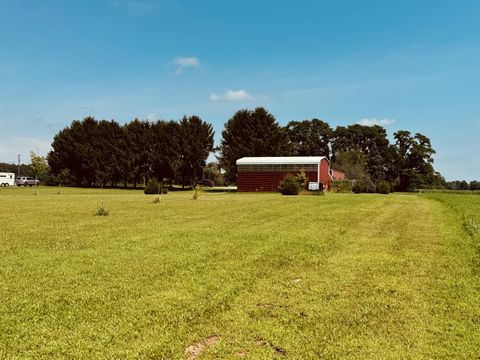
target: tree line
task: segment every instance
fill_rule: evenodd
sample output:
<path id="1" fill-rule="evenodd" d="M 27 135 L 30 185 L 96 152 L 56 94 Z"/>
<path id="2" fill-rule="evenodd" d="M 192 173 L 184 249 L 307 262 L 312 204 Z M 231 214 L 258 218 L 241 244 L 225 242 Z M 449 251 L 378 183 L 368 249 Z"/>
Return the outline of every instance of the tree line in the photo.
<path id="1" fill-rule="evenodd" d="M 236 175 L 236 160 L 244 156 L 326 156 L 331 159 L 333 168 L 345 172 L 348 178 L 364 181 L 369 186 L 374 187 L 380 182 L 388 182 L 395 189 L 401 191 L 409 191 L 419 188 L 431 188 L 444 187 L 445 181 L 441 175 L 434 170 L 433 159 L 435 152 L 428 137 L 420 133 L 412 134 L 408 131 L 398 131 L 394 133 L 395 143 L 390 143 L 385 129 L 380 126 L 365 126 L 357 124 L 333 129 L 327 122 L 317 119 L 298 121 L 291 121 L 284 127 L 280 126 L 273 115 L 263 108 L 253 110 L 240 110 L 226 122 L 222 135 L 218 158 L 220 165 L 226 172 L 226 180 L 234 183 Z"/>
<path id="2" fill-rule="evenodd" d="M 446 188 L 450 190 L 463 190 L 480 191 L 480 181 L 476 181 L 476 180 L 468 182 L 464 180 L 454 180 L 456 181 L 452 181 L 446 182 Z"/>
<path id="3" fill-rule="evenodd" d="M 253 110 L 243 109 L 236 112 L 225 124 L 220 145 L 214 149 L 214 132 L 212 126 L 197 116 L 186 116 L 178 121 L 143 121 L 137 119 L 122 125 L 115 121 L 97 120 L 92 117 L 74 121 L 55 136 L 52 145 L 52 149 L 47 156 L 50 182 L 67 183 L 83 186 L 125 186 L 132 183 L 134 187 L 151 178 L 183 185 L 195 185 L 201 177 L 223 177 L 227 183 L 233 184 L 236 180 L 236 160 L 245 156 L 326 156 L 330 158 L 334 169 L 345 172 L 348 178 L 363 181 L 373 187 L 380 182 L 388 182 L 395 190 L 406 191 L 422 188 L 442 188 L 446 186 L 445 180 L 433 168 L 433 157 L 435 152 L 428 137 L 420 133 L 412 134 L 408 131 L 398 131 L 394 133 L 394 142 L 390 143 L 385 129 L 380 126 L 365 126 L 361 125 L 339 126 L 334 129 L 325 121 L 317 119 L 288 122 L 286 126 L 281 126 L 273 115 L 264 108 L 260 107 Z M 206 165 L 207 158 L 214 150 L 217 154 L 218 166 Z"/>
<path id="4" fill-rule="evenodd" d="M 51 174 L 58 180 L 84 186 L 126 186 L 129 182 L 135 187 L 146 180 L 152 178 L 174 182 L 184 185 L 192 185 L 201 176 L 208 154 L 213 151 L 214 133 L 212 126 L 197 116 L 184 117 L 179 121 L 141 121 L 137 119 L 123 125 L 113 120 L 96 120 L 90 116 L 81 121 L 75 120 L 54 137 L 51 150 L 47 157 Z"/>
<path id="5" fill-rule="evenodd" d="M 17 177 L 19 173 L 21 175 L 19 176 L 24 176 L 33 177 L 34 175 L 32 169 L 29 165 L 25 164 L 20 164 L 20 170 L 17 164 L 16 164 L 0 162 L 0 172 L 14 173 Z"/>

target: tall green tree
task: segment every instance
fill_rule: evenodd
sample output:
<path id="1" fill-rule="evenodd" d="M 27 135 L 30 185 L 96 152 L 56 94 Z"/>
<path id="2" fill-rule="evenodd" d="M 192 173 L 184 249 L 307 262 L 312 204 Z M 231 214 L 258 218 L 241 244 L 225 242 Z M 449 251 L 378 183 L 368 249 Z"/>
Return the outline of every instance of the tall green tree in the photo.
<path id="1" fill-rule="evenodd" d="M 201 176 L 209 154 L 213 151 L 214 139 L 214 132 L 211 124 L 206 123 L 199 117 L 194 115 L 189 117 L 184 116 L 179 124 L 178 135 L 178 150 L 179 148 L 178 171 L 182 185 L 195 185 Z"/>
<path id="2" fill-rule="evenodd" d="M 88 117 L 81 121 L 75 120 L 68 126 L 55 135 L 52 145 L 52 149 L 47 156 L 48 163 L 54 176 L 60 174 L 64 169 L 68 169 L 76 185 L 94 185 L 95 179 L 95 172 L 92 160 L 94 156 L 94 149 L 91 148 L 91 139 L 96 136 L 95 127 L 96 129 L 96 120 L 92 117 Z"/>
<path id="3" fill-rule="evenodd" d="M 132 181 L 134 187 L 136 187 L 139 182 L 146 177 L 149 170 L 149 155 L 152 150 L 150 145 L 153 140 L 151 137 L 151 130 L 152 124 L 135 118 L 134 120 L 128 123 L 123 126 L 126 148 L 126 166 L 127 170 L 124 177 L 126 181 Z"/>
<path id="4" fill-rule="evenodd" d="M 332 138 L 332 143 L 333 161 L 339 153 L 346 152 L 353 152 L 360 151 L 366 156 L 366 168 L 369 178 L 375 183 L 381 180 L 389 180 L 389 177 L 393 176 L 391 167 L 394 162 L 395 151 L 391 146 L 388 140 L 386 130 L 382 127 L 377 125 L 373 126 L 365 126 L 357 124 L 346 127 L 337 126 Z"/>
<path id="5" fill-rule="evenodd" d="M 253 110 L 238 110 L 226 123 L 222 132 L 222 138 L 218 157 L 220 165 L 226 172 L 226 180 L 231 183 L 236 181 L 236 160 L 246 156 L 283 156 L 289 154 L 288 139 L 286 132 L 277 122 L 274 116 L 261 106 Z"/>
<path id="6" fill-rule="evenodd" d="M 179 162 L 180 150 L 180 126 L 178 122 L 172 121 L 158 121 L 151 124 L 148 140 L 148 159 L 149 177 L 152 176 L 159 181 L 163 181 L 164 178 L 173 179 L 175 178 Z"/>
<path id="7" fill-rule="evenodd" d="M 120 125 L 115 121 L 110 121 L 102 120 L 97 122 L 93 131 L 94 135 L 90 140 L 88 145 L 89 151 L 92 155 L 91 160 L 94 170 L 96 185 L 102 187 L 109 183 L 114 186 L 118 183 L 124 174 L 123 170 L 126 166 L 127 159 L 126 152 L 125 135 Z"/>
<path id="8" fill-rule="evenodd" d="M 441 182 L 440 175 L 435 172 L 433 166 L 435 150 L 433 149 L 429 138 L 422 134 L 416 133 L 413 137 L 409 131 L 397 131 L 394 135 L 396 142 L 396 146 L 398 153 L 398 166 L 397 170 L 398 176 L 398 189 L 401 191 L 411 191 L 420 188 L 435 186 Z"/>
<path id="9" fill-rule="evenodd" d="M 325 156 L 330 157 L 330 141 L 333 134 L 333 131 L 329 124 L 319 119 L 311 119 L 313 120 L 295 121 L 291 121 L 287 124 L 286 129 L 290 146 L 291 156 Z"/>
<path id="10" fill-rule="evenodd" d="M 52 149 L 47 158 L 53 175 L 58 175 L 65 169 L 69 171 L 77 185 L 95 186 L 103 186 L 108 183 L 114 185 L 121 179 L 126 162 L 126 148 L 123 130 L 117 122 L 104 120 L 98 121 L 92 117 L 88 117 L 81 121 L 76 120 L 56 135 L 52 144 Z"/>
<path id="11" fill-rule="evenodd" d="M 368 178 L 367 167 L 367 159 L 365 155 L 362 151 L 358 150 L 352 150 L 348 151 L 338 152 L 332 165 L 334 169 L 345 173 L 347 179 L 358 180 L 365 180 Z"/>
<path id="12" fill-rule="evenodd" d="M 39 155 L 32 151 L 30 153 L 30 166 L 33 176 L 37 179 L 41 178 L 47 173 L 48 169 L 48 165 L 46 159 L 46 157 L 42 156 Z"/>

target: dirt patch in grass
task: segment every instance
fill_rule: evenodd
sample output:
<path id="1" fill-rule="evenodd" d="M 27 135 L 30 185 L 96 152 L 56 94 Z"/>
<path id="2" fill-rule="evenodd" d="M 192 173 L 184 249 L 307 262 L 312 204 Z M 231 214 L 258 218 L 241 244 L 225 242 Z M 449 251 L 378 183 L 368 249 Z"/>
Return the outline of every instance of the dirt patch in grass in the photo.
<path id="1" fill-rule="evenodd" d="M 200 342 L 191 345 L 186 348 L 185 352 L 186 356 L 187 354 L 188 360 L 194 360 L 198 358 L 202 353 L 205 349 L 207 347 L 213 345 L 217 343 L 221 340 L 220 336 L 215 335 L 207 338 Z"/>

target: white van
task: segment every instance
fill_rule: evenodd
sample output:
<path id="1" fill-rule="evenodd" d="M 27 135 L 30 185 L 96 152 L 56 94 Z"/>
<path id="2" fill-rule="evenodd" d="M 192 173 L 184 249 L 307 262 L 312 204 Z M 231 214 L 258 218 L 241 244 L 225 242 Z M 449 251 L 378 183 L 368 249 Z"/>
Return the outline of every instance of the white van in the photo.
<path id="1" fill-rule="evenodd" d="M 11 186 L 15 185 L 15 175 L 14 173 L 10 173 L 0 172 L 0 186 Z"/>

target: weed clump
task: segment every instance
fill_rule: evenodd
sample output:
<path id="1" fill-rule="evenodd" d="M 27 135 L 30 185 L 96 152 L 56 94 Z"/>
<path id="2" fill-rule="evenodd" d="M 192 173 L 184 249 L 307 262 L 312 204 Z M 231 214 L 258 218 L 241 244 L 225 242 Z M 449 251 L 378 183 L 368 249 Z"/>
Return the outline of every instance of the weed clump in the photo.
<path id="1" fill-rule="evenodd" d="M 104 207 L 103 202 L 100 207 L 97 210 L 95 214 L 95 216 L 107 216 L 109 215 L 109 211 L 108 209 Z"/>
<path id="2" fill-rule="evenodd" d="M 480 233 L 480 223 L 475 219 L 477 218 L 464 216 L 463 219 L 463 227 L 466 232 L 472 237 Z"/>
<path id="3" fill-rule="evenodd" d="M 200 192 L 198 188 L 196 187 L 195 186 L 192 198 L 192 200 L 196 200 L 199 199 L 200 195 Z"/>

